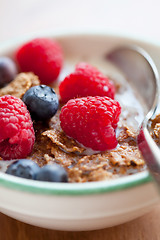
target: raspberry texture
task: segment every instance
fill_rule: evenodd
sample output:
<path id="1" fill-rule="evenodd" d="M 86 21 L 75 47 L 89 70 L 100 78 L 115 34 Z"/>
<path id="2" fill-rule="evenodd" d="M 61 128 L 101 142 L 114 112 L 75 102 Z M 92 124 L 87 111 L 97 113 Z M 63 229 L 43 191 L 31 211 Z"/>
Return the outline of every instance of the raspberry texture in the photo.
<path id="1" fill-rule="evenodd" d="M 73 138 L 86 147 L 90 148 L 97 151 L 103 151 L 115 148 L 117 144 L 116 134 L 115 132 L 121 111 L 120 105 L 117 101 L 107 97 L 101 97 L 97 96 L 95 97 L 91 97 L 72 99 L 70 100 L 62 107 L 60 116 L 61 126 L 63 130 L 68 136 Z"/>
<path id="2" fill-rule="evenodd" d="M 45 38 L 37 38 L 28 42 L 22 46 L 18 49 L 15 55 L 16 59 L 21 71 L 26 72 L 34 72 L 39 78 L 41 82 L 41 83 L 46 84 L 46 85 L 51 83 L 56 80 L 59 74 L 63 64 L 63 55 L 62 50 L 58 42 Z"/>
<path id="3" fill-rule="evenodd" d="M 74 72 L 69 75 L 63 80 L 59 86 L 59 91 L 61 98 L 62 102 L 66 102 L 70 99 L 77 98 L 77 97 L 98 96 L 106 96 L 111 98 L 114 99 L 115 89 L 115 88 L 111 80 L 102 74 L 99 70 L 92 66 L 86 63 L 83 63 L 83 62 L 76 65 L 75 72 Z"/>
<path id="4" fill-rule="evenodd" d="M 0 157 L 1 157 L 6 160 L 14 159 L 18 159 L 27 157 L 31 152 L 34 144 L 35 138 L 34 130 L 33 128 L 33 124 L 29 113 L 24 103 L 18 98 L 8 95 L 4 95 L 6 96 L 0 97 Z"/>

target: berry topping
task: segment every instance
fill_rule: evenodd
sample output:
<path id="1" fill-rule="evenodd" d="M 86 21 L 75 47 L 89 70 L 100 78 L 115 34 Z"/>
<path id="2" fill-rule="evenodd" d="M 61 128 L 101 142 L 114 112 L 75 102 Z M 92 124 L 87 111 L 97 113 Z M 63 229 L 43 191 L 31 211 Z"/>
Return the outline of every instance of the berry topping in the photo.
<path id="1" fill-rule="evenodd" d="M 36 177 L 36 180 L 52 182 L 68 182 L 68 175 L 65 169 L 59 165 L 57 164 L 53 164 L 55 165 L 45 165 L 45 166 L 41 168 Z"/>
<path id="2" fill-rule="evenodd" d="M 18 49 L 16 53 L 16 59 L 20 68 L 21 71 L 28 72 L 34 72 L 39 78 L 41 82 L 41 83 L 46 84 L 46 85 L 51 83 L 56 80 L 59 74 L 63 64 L 63 55 L 62 50 L 60 46 L 57 42 L 50 39 L 44 38 L 37 38 L 28 42 Z"/>
<path id="3" fill-rule="evenodd" d="M 10 160 L 11 159 L 17 159 L 24 158 L 31 153 L 34 144 L 35 138 L 35 136 L 33 126 L 30 115 L 24 103 L 18 98 L 8 95 L 4 95 L 6 96 L 0 97 L 0 156 L 1 158 Z"/>
<path id="4" fill-rule="evenodd" d="M 15 77 L 17 73 L 17 69 L 15 64 L 10 58 L 6 57 L 0 57 L 0 88 L 4 87 L 4 86 L 12 81 Z"/>
<path id="5" fill-rule="evenodd" d="M 55 92 L 52 88 L 45 85 L 41 85 L 39 86 L 35 86 L 30 88 L 24 95 L 22 99 L 26 105 L 31 115 L 32 119 L 39 120 L 41 121 L 50 119 L 53 115 L 54 116 L 58 109 L 59 105 L 59 101 L 57 96 Z"/>
<path id="6" fill-rule="evenodd" d="M 6 173 L 12 175 L 23 178 L 31 179 L 35 179 L 37 174 L 38 173 L 40 168 L 36 163 L 31 160 L 27 159 L 20 159 L 22 160 L 18 160 L 14 162 L 10 165 L 9 166 L 7 170 L 6 169 Z"/>
<path id="7" fill-rule="evenodd" d="M 115 148 L 117 144 L 116 136 L 115 131 L 117 124 L 119 120 L 119 116 L 121 111 L 121 107 L 117 101 L 107 97 L 101 97 L 93 97 L 79 98 L 70 100 L 62 107 L 60 116 L 61 126 L 63 130 L 68 136 L 73 138 L 86 147 L 90 148 L 97 151 L 103 151 Z"/>
<path id="8" fill-rule="evenodd" d="M 70 99 L 77 98 L 77 97 L 98 96 L 105 96 L 109 97 L 113 99 L 114 97 L 115 92 L 115 88 L 113 84 L 110 79 L 103 75 L 99 70 L 92 66 L 86 63 L 79 63 L 76 67 L 74 72 L 67 76 L 61 83 L 59 87 L 59 90 L 62 102 L 66 102 Z"/>

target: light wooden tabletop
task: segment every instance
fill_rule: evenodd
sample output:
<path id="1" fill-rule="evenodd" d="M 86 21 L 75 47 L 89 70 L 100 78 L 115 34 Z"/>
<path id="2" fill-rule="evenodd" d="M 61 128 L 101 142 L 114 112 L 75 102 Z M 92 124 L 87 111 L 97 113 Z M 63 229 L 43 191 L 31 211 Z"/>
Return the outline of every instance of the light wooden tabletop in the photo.
<path id="1" fill-rule="evenodd" d="M 25 0 L 0 0 L 0 41 L 8 40 L 12 38 L 26 34 L 49 29 L 53 31 L 66 28 L 83 29 L 95 29 L 110 31 L 125 33 L 125 34 L 152 39 L 160 42 L 160 30 L 154 27 L 155 23 L 160 22 L 160 16 L 159 12 L 160 4 L 159 0 L 121 0 L 80 0 Z M 157 207 L 156 205 L 151 212 L 140 218 L 125 224 L 103 230 L 83 232 L 68 232 L 48 230 L 28 225 L 15 220 L 0 213 L 0 240 L 48 240 L 52 239 L 57 240 L 80 240 L 84 239 L 89 240 L 106 240 L 160 240 L 160 203 Z M 144 3 L 145 5 L 145 12 L 144 9 Z"/>

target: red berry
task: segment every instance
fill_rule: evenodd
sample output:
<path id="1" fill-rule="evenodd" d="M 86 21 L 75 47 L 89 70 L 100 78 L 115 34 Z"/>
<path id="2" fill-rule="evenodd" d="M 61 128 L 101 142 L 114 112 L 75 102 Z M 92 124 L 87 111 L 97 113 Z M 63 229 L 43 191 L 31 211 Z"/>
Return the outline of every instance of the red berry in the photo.
<path id="1" fill-rule="evenodd" d="M 4 95 L 6 96 L 0 97 L 0 156 L 4 159 L 17 159 L 24 158 L 31 153 L 34 143 L 35 140 L 35 136 L 32 121 L 29 113 L 24 103 L 18 98 L 8 95 Z"/>
<path id="2" fill-rule="evenodd" d="M 37 75 L 39 76 L 41 83 L 46 84 L 46 85 L 51 83 L 56 80 L 59 74 L 63 64 L 63 55 L 62 50 L 60 46 L 57 42 L 50 39 L 44 38 L 37 38 L 28 42 L 18 49 L 16 53 L 16 59 L 20 68 L 21 71 L 26 72 L 32 71 L 33 72 Z"/>
<path id="3" fill-rule="evenodd" d="M 117 101 L 107 97 L 102 97 L 96 96 L 98 97 L 91 97 L 72 99 L 70 100 L 62 107 L 60 116 L 61 126 L 63 130 L 68 136 L 73 138 L 85 146 L 97 151 L 103 151 L 115 148 L 117 144 L 117 141 L 115 132 L 121 111 L 120 105 Z"/>
<path id="4" fill-rule="evenodd" d="M 65 78 L 61 83 L 59 87 L 59 90 L 62 102 L 66 102 L 70 99 L 77 98 L 77 97 L 98 96 L 105 96 L 109 97 L 113 99 L 114 97 L 115 92 L 115 88 L 113 84 L 110 79 L 103 75 L 99 70 L 92 66 L 86 63 L 80 63 L 76 65 L 75 72 L 72 73 Z"/>

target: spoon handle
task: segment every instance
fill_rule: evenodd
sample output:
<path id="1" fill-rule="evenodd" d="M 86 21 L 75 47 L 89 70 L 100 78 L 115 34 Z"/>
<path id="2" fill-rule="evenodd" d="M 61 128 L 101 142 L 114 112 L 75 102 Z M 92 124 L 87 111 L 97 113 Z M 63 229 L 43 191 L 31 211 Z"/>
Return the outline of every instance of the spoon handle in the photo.
<path id="1" fill-rule="evenodd" d="M 145 126 L 142 126 L 140 132 L 138 136 L 138 146 L 142 154 L 149 169 L 151 174 L 154 178 L 156 182 L 158 185 L 159 191 L 160 189 L 160 150 L 159 148 L 151 136 L 148 130 Z"/>

